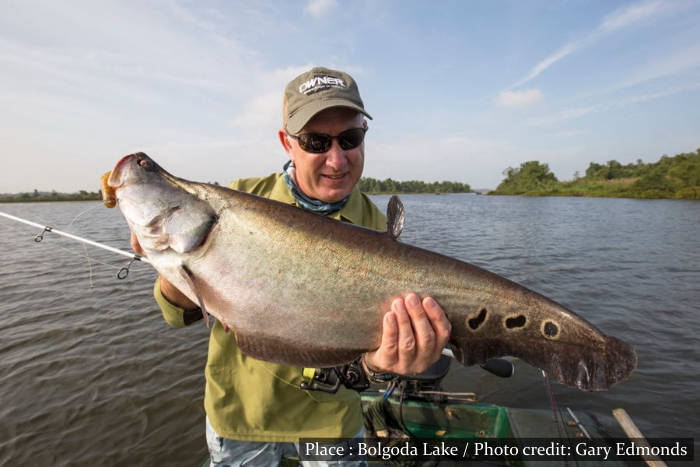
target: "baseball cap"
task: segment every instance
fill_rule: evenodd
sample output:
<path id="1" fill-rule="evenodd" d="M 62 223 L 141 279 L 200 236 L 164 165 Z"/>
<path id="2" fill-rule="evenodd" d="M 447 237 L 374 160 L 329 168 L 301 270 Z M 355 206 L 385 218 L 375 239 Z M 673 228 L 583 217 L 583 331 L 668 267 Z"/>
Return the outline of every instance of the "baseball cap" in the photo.
<path id="1" fill-rule="evenodd" d="M 333 107 L 344 107 L 354 109 L 371 119 L 372 117 L 366 112 L 356 83 L 350 75 L 344 72 L 321 67 L 315 67 L 295 78 L 286 86 L 283 103 L 283 123 L 288 132 L 295 134 L 301 131 L 311 118 L 323 110 Z"/>

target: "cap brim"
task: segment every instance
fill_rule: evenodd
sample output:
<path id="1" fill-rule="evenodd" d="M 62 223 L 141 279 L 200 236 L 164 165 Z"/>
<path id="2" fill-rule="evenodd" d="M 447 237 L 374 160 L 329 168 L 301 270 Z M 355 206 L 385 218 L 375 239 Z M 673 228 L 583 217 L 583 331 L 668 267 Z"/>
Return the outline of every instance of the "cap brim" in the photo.
<path id="1" fill-rule="evenodd" d="M 350 108 L 361 113 L 371 120 L 372 118 L 362 107 L 346 99 L 330 99 L 326 100 L 312 102 L 296 111 L 287 121 L 286 128 L 289 133 L 294 134 L 299 133 L 311 119 L 320 112 L 329 108 L 338 107 Z"/>

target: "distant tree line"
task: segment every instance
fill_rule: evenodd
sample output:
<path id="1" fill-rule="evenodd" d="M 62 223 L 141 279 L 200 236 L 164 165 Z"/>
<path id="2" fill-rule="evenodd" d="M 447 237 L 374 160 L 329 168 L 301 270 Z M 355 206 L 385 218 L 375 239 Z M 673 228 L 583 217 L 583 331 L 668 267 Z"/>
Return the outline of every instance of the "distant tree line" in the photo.
<path id="1" fill-rule="evenodd" d="M 414 180 L 408 181 L 397 181 L 390 178 L 384 180 L 380 180 L 369 177 L 363 177 L 359 183 L 360 190 L 367 193 L 466 193 L 471 192 L 470 186 L 465 183 L 448 181 L 434 182 L 427 182 Z M 77 193 L 59 193 L 54 190 L 50 192 L 40 192 L 36 189 L 32 192 L 27 192 L 12 194 L 0 195 L 0 202 L 70 201 L 95 200 L 102 200 L 101 191 L 91 192 L 83 190 Z M 218 181 L 212 183 L 218 185 Z"/>
<path id="2" fill-rule="evenodd" d="M 467 193 L 471 191 L 469 184 L 449 181 L 433 182 L 427 182 L 415 180 L 405 181 L 397 181 L 390 178 L 384 180 L 380 180 L 369 177 L 362 177 L 359 183 L 359 187 L 362 192 L 371 193 Z"/>
<path id="3" fill-rule="evenodd" d="M 647 198 L 667 198 L 700 199 L 700 148 L 693 153 L 681 153 L 671 157 L 664 155 L 657 162 L 645 163 L 639 159 L 634 163 L 623 164 L 613 159 L 604 164 L 591 162 L 582 177 L 576 174 L 573 181 L 559 181 L 550 170 L 548 164 L 537 161 L 523 162 L 518 169 L 509 167 L 504 171 L 505 178 L 491 194 L 541 196 L 549 195 L 570 196 L 597 196 Z"/>
<path id="4" fill-rule="evenodd" d="M 81 190 L 76 193 L 60 193 L 55 190 L 48 192 L 40 192 L 36 189 L 31 192 L 23 192 L 15 194 L 10 194 L 0 195 L 0 202 L 30 202 L 53 201 L 73 201 L 96 200 L 101 200 L 102 198 L 100 191 L 93 192 L 89 192 L 85 190 Z"/>
<path id="5" fill-rule="evenodd" d="M 593 162 L 591 162 L 585 172 L 585 178 L 592 180 L 599 179 L 604 179 L 608 180 L 624 178 L 633 178 L 642 176 L 648 169 L 649 164 L 645 164 L 641 159 L 637 159 L 636 163 L 632 163 L 624 165 L 615 160 L 611 160 L 604 164 L 600 164 Z"/>

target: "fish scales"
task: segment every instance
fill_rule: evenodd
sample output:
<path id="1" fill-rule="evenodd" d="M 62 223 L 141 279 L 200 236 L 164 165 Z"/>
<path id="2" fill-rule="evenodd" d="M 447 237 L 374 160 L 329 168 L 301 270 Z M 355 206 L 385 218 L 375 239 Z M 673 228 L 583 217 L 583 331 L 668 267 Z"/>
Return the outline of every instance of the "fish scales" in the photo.
<path id="1" fill-rule="evenodd" d="M 107 180 L 131 228 L 138 237 L 154 267 L 195 302 L 234 330 L 240 348 L 252 357 L 305 367 L 333 366 L 344 363 L 380 346 L 383 315 L 389 310 L 393 299 L 411 291 L 438 300 L 452 325 L 450 345 L 461 364 L 477 364 L 497 356 L 512 355 L 548 372 L 556 381 L 585 390 L 602 390 L 628 377 L 638 363 L 632 346 L 602 333 L 591 324 L 558 303 L 502 277 L 462 261 L 397 241 L 393 235 L 329 219 L 282 203 L 225 188 L 187 181 L 168 174 L 143 153 L 123 157 Z"/>

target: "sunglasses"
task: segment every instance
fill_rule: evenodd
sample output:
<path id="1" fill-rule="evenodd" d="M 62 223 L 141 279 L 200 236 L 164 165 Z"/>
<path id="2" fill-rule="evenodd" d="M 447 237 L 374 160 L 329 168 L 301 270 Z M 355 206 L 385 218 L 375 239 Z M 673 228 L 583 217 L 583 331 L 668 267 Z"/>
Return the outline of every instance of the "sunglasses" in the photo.
<path id="1" fill-rule="evenodd" d="M 297 135 L 293 135 L 287 132 L 288 136 L 298 141 L 300 147 L 306 152 L 319 154 L 327 152 L 331 148 L 333 139 L 337 139 L 340 146 L 343 150 L 348 150 L 353 149 L 359 146 L 363 143 L 364 137 L 368 129 L 369 128 L 354 128 L 346 130 L 335 136 L 322 133 L 304 133 Z"/>

